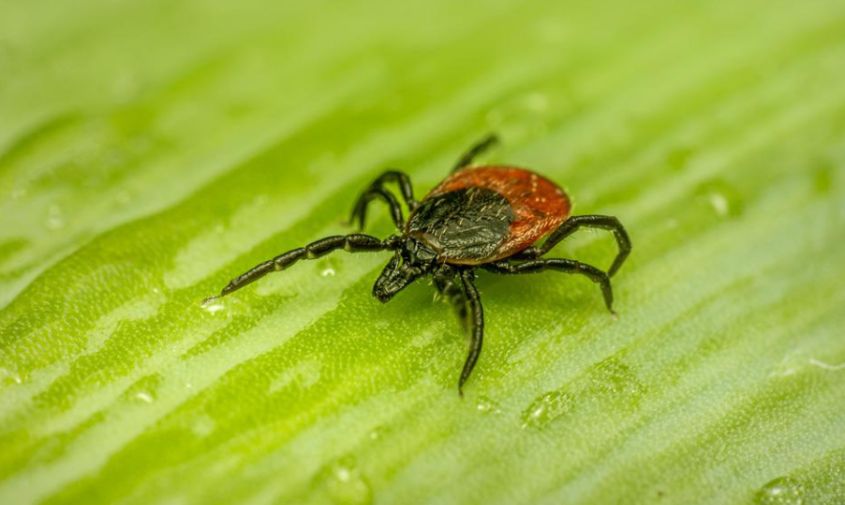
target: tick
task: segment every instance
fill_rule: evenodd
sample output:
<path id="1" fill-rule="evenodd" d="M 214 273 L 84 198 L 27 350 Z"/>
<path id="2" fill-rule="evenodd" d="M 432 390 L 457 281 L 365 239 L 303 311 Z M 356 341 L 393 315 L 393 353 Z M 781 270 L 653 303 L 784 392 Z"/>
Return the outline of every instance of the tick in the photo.
<path id="1" fill-rule="evenodd" d="M 600 287 L 607 309 L 612 312 L 613 298 L 610 279 L 619 269 L 631 251 L 631 245 L 627 232 L 616 217 L 600 215 L 570 216 L 571 202 L 565 192 L 550 180 L 530 170 L 504 165 L 473 166 L 473 160 L 498 141 L 496 135 L 490 135 L 471 147 L 456 163 L 447 177 L 421 200 L 415 200 L 409 176 L 401 171 L 388 170 L 374 180 L 359 197 L 353 208 L 350 221 L 364 228 L 368 206 L 373 200 L 383 200 L 387 205 L 399 233 L 383 239 L 360 233 L 326 237 L 263 262 L 231 280 L 218 295 L 225 296 L 253 282 L 271 272 L 284 270 L 301 259 L 315 259 L 339 249 L 351 252 L 393 251 L 393 255 L 373 285 L 373 296 L 384 304 L 411 283 L 425 276 L 431 275 L 438 291 L 451 303 L 470 334 L 469 351 L 458 381 L 460 395 L 480 355 L 484 329 L 483 309 L 475 281 L 475 271 L 479 268 L 498 274 L 526 274 L 549 270 L 585 276 Z M 618 253 L 607 271 L 571 259 L 542 257 L 556 245 L 582 227 L 606 229 L 612 232 L 618 245 Z M 384 189 L 388 183 L 395 183 L 409 211 L 407 221 L 396 195 Z"/>

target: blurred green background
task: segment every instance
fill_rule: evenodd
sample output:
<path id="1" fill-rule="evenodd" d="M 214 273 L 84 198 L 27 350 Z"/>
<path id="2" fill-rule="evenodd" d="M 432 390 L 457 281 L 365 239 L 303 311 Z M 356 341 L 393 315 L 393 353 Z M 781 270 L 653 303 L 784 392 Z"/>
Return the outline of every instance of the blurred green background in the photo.
<path id="1" fill-rule="evenodd" d="M 501 504 L 840 504 L 845 502 L 845 5 L 840 1 L 448 2 L 62 1 L 4 2 L 0 10 L 0 503 Z M 271 276 L 204 310 L 198 303 L 239 272 L 277 253 L 349 229 L 343 223 L 358 191 L 388 166 L 408 170 L 420 195 L 437 183 L 468 144 L 493 130 L 505 141 L 484 160 L 531 167 L 566 187 L 577 212 L 617 215 L 633 237 L 634 255 L 614 279 L 618 318 L 604 311 L 598 289 L 585 279 L 551 274 L 513 278 L 479 275 L 488 324 L 484 352 L 461 400 L 455 386 L 467 345 L 451 309 L 422 281 L 382 307 L 369 289 L 387 255 L 335 255 Z M 611 238 L 586 231 L 556 248 L 555 253 L 607 267 L 615 250 Z M 392 231 L 381 208 L 368 230 L 382 236 Z"/>

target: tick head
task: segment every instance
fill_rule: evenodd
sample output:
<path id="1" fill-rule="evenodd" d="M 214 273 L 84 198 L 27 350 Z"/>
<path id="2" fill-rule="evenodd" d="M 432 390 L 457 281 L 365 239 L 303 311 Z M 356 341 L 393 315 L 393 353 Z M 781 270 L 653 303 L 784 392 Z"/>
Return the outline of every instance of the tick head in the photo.
<path id="1" fill-rule="evenodd" d="M 413 238 L 408 238 L 398 247 L 393 257 L 385 267 L 373 286 L 373 295 L 384 304 L 397 293 L 422 276 L 430 272 L 435 267 L 436 254 Z"/>

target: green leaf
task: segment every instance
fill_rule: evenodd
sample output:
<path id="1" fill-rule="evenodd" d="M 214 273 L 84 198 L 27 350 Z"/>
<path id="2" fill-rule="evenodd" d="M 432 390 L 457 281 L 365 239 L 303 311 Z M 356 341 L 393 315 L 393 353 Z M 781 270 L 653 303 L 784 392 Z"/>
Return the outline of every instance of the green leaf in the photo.
<path id="1" fill-rule="evenodd" d="M 836 1 L 548 2 L 135 2 L 3 2 L 0 18 L 0 455 L 0 503 L 227 503 L 836 504 L 845 503 L 845 93 L 845 4 Z M 387 255 L 338 253 L 276 274 L 203 308 L 199 302 L 251 265 L 320 237 L 349 232 L 344 222 L 357 193 L 386 167 L 407 169 L 420 196 L 437 183 L 466 146 L 492 130 L 505 141 L 483 161 L 531 167 L 565 186 L 580 213 L 614 214 L 628 227 L 634 253 L 613 280 L 618 318 L 604 310 L 598 289 L 585 279 L 552 274 L 511 277 L 479 274 L 487 326 L 484 351 L 462 399 L 455 388 L 467 342 L 451 310 L 421 281 L 384 306 L 370 296 L 370 288 Z M 580 232 L 553 252 L 607 268 L 615 251 L 612 239 L 602 232 Z M 367 230 L 382 237 L 391 232 L 390 220 L 380 206 Z"/>

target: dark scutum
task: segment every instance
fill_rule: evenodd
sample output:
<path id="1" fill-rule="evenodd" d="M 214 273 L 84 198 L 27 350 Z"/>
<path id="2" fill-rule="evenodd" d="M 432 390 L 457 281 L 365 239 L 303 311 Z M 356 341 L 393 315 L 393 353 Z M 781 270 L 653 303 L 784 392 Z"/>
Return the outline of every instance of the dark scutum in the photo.
<path id="1" fill-rule="evenodd" d="M 408 234 L 423 241 L 438 253 L 442 258 L 456 260 L 482 260 L 493 255 L 500 245 L 509 236 L 509 228 L 515 217 L 511 206 L 505 197 L 494 191 L 483 188 L 473 187 L 450 192 L 424 199 L 411 216 L 408 226 Z"/>

